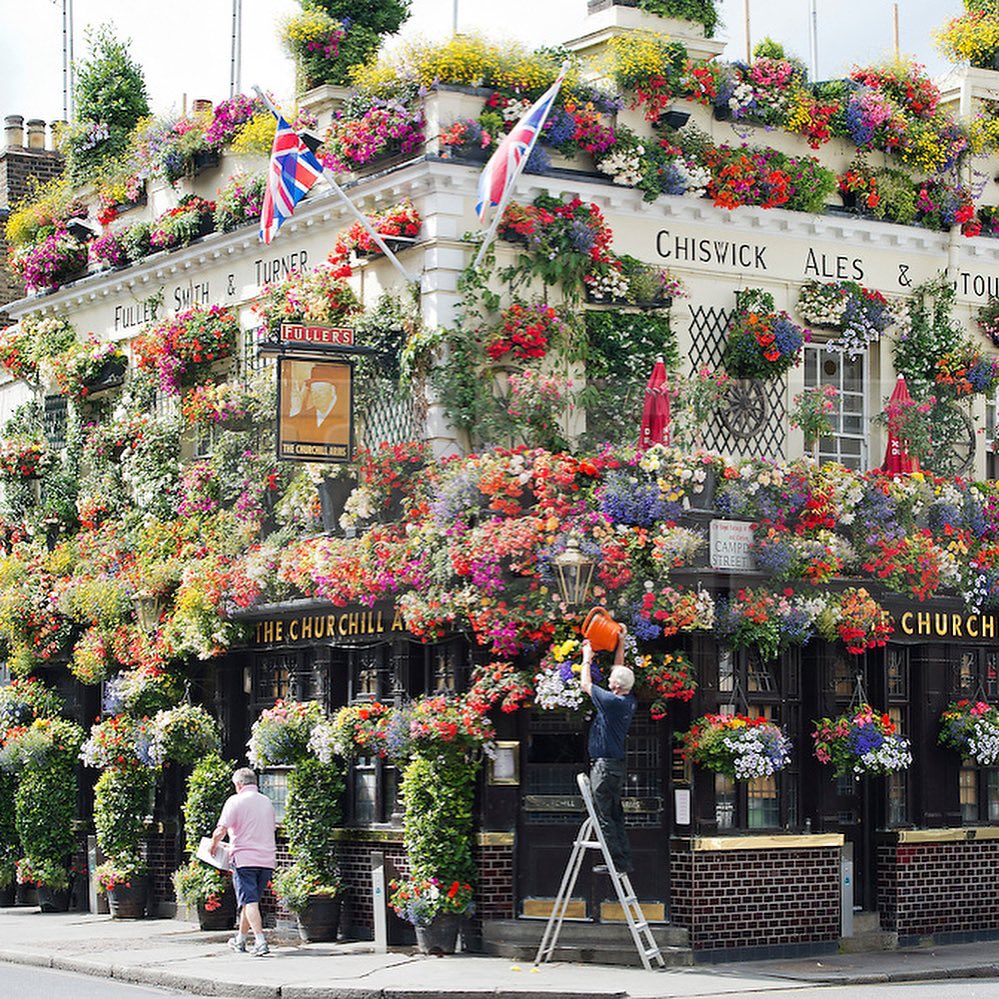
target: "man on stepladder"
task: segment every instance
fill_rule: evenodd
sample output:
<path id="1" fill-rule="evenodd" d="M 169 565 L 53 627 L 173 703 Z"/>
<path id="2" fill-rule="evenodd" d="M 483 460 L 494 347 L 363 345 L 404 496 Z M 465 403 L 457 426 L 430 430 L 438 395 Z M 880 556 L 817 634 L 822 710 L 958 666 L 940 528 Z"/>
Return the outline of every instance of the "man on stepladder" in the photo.
<path id="1" fill-rule="evenodd" d="M 634 677 L 632 670 L 623 665 L 625 629 L 622 624 L 606 691 L 592 682 L 592 668 L 593 648 L 587 639 L 582 644 L 581 688 L 592 700 L 597 712 L 589 732 L 588 752 L 591 760 L 590 782 L 595 808 L 614 866 L 618 873 L 630 873 L 633 869 L 622 804 L 626 767 L 625 741 L 636 709 L 636 700 L 632 692 Z M 607 867 L 598 864 L 593 871 L 604 872 Z"/>

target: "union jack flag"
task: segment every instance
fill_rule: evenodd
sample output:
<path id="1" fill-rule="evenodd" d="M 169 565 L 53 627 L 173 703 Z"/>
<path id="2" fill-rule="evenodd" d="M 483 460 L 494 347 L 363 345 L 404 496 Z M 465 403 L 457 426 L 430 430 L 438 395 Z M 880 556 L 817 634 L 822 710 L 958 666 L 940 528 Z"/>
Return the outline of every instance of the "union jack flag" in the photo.
<path id="1" fill-rule="evenodd" d="M 293 214 L 295 207 L 316 182 L 323 173 L 323 167 L 298 134 L 281 116 L 277 116 L 277 127 L 273 145 L 261 215 L 260 238 L 264 243 L 270 243 L 282 223 Z"/>
<path id="2" fill-rule="evenodd" d="M 513 185 L 526 164 L 538 136 L 552 108 L 556 96 L 565 76 L 567 67 L 563 67 L 555 82 L 503 139 L 484 168 L 478 183 L 478 198 L 475 211 L 482 222 L 489 206 L 500 206 L 506 193 Z"/>

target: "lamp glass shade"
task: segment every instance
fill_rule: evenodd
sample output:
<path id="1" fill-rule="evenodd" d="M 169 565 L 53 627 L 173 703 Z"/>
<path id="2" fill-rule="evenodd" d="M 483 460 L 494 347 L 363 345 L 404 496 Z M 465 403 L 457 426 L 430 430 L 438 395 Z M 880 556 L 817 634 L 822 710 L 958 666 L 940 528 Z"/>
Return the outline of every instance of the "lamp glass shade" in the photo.
<path id="1" fill-rule="evenodd" d="M 581 551 L 577 540 L 571 538 L 567 543 L 564 551 L 555 557 L 554 561 L 560 594 L 567 604 L 578 606 L 585 603 L 596 562 Z"/>

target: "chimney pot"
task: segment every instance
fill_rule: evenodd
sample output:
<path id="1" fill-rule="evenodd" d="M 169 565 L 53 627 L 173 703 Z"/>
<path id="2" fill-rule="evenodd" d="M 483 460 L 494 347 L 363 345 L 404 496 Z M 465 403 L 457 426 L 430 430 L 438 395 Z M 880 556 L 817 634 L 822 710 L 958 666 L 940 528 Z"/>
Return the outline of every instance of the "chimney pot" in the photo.
<path id="1" fill-rule="evenodd" d="M 68 124 L 65 120 L 55 120 L 50 123 L 51 143 L 51 149 L 58 152 L 61 142 L 63 133 Z"/>
<path id="2" fill-rule="evenodd" d="M 10 115 L 5 117 L 4 121 L 5 125 L 5 144 L 9 147 L 23 147 L 24 143 L 24 135 L 23 128 L 24 120 L 22 116 L 16 115 Z"/>
<path id="3" fill-rule="evenodd" d="M 28 148 L 45 150 L 45 139 L 46 121 L 39 119 L 29 119 L 27 122 L 28 144 Z"/>

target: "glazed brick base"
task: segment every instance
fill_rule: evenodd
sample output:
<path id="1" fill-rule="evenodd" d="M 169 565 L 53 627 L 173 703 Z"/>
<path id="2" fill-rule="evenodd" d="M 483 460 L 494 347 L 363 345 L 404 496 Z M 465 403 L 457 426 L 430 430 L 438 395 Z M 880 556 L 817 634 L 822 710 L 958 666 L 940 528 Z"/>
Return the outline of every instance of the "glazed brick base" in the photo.
<path id="1" fill-rule="evenodd" d="M 890 843 L 878 846 L 878 907 L 882 928 L 897 932 L 900 946 L 911 944 L 930 937 L 937 943 L 956 943 L 999 938 L 999 840 Z"/>
<path id="2" fill-rule="evenodd" d="M 834 847 L 697 851 L 674 848 L 671 854 L 672 895 L 671 902 L 672 922 L 688 929 L 691 946 L 698 961 L 794 956 L 835 951 L 840 931 L 840 850 Z"/>

